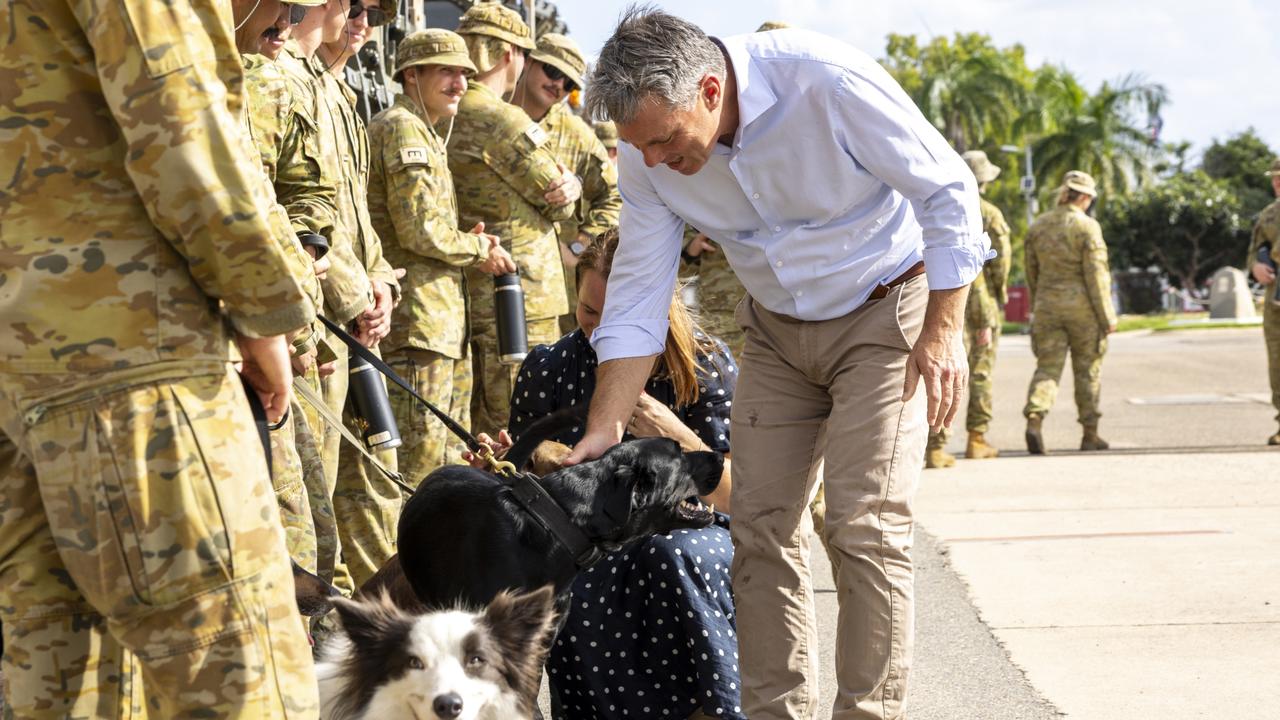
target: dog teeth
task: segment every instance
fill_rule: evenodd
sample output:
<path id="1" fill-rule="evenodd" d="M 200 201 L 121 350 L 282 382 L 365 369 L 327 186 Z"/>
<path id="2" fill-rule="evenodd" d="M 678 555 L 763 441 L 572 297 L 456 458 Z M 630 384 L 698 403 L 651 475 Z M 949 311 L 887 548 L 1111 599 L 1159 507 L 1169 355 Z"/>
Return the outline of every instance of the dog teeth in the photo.
<path id="1" fill-rule="evenodd" d="M 714 514 L 715 510 L 715 506 L 712 502 L 712 504 L 707 505 L 707 509 Z"/>

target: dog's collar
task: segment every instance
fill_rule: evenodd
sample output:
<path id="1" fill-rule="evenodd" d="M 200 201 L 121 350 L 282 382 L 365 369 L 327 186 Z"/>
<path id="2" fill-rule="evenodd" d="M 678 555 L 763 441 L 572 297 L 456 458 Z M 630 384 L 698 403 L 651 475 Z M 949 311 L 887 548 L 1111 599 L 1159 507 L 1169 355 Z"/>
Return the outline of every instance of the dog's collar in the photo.
<path id="1" fill-rule="evenodd" d="M 564 511 L 531 473 L 518 473 L 509 486 L 516 501 L 546 529 L 565 549 L 573 558 L 575 563 L 579 569 L 586 569 L 597 563 L 606 553 L 592 542 L 578 527 L 572 524 Z"/>

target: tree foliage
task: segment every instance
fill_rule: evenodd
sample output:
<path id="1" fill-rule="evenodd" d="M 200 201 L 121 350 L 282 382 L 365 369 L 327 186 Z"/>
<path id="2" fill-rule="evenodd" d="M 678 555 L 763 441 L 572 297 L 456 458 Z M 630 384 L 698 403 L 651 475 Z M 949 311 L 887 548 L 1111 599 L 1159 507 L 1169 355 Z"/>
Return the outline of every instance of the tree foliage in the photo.
<path id="1" fill-rule="evenodd" d="M 1211 177 L 1226 180 L 1240 195 L 1246 217 L 1253 218 L 1274 199 L 1271 181 L 1265 174 L 1269 169 L 1276 154 L 1257 134 L 1252 127 L 1225 141 L 1214 141 L 1204 153 L 1202 161 L 1202 170 Z"/>

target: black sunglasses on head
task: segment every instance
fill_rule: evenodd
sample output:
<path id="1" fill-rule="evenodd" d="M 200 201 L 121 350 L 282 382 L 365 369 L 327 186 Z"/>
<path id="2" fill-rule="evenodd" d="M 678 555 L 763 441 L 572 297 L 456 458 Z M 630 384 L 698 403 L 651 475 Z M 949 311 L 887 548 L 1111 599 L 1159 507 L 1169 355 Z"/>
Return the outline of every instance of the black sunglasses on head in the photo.
<path id="1" fill-rule="evenodd" d="M 309 8 L 305 6 L 289 3 L 289 12 L 290 10 L 289 21 L 290 25 L 297 25 L 303 20 Z"/>
<path id="2" fill-rule="evenodd" d="M 553 82 L 564 80 L 564 87 L 566 92 L 572 92 L 577 89 L 577 84 L 571 79 L 560 69 L 548 63 L 541 63 L 544 74 Z"/>

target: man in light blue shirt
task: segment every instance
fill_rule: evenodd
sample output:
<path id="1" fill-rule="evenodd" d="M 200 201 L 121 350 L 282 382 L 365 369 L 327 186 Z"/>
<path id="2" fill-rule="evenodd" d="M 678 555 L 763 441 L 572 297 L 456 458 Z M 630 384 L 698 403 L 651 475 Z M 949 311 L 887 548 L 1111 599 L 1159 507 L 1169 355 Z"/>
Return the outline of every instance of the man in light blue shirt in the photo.
<path id="1" fill-rule="evenodd" d="M 664 340 L 686 222 L 715 239 L 748 292 L 736 315 L 747 337 L 732 415 L 734 586 L 740 632 L 743 713 L 754 720 L 817 717 L 816 644 L 808 561 L 810 465 L 825 457 L 828 545 L 840 558 L 837 582 L 841 595 L 834 718 L 901 718 L 912 639 L 911 504 L 929 428 L 951 424 L 968 376 L 961 336 L 966 291 L 991 253 L 981 225 L 976 181 L 965 164 L 876 61 L 835 39 L 796 29 L 714 40 L 689 23 L 659 11 L 629 10 L 599 56 L 589 87 L 588 110 L 616 121 L 620 138 L 621 241 L 610 276 L 603 319 L 592 340 L 601 362 L 587 433 L 569 461 L 594 458 L 619 440 Z"/>

